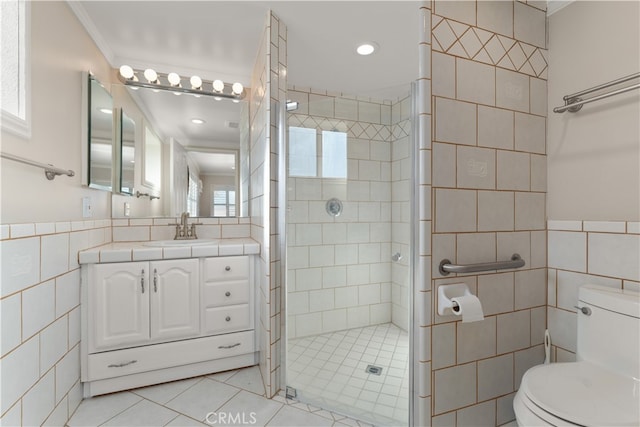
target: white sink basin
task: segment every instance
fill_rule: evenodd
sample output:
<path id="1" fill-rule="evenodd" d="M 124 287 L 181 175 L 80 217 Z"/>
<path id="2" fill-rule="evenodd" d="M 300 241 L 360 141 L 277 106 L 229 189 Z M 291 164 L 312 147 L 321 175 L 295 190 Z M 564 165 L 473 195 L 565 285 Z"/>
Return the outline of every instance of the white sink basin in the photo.
<path id="1" fill-rule="evenodd" d="M 175 247 L 192 246 L 211 245 L 216 244 L 220 241 L 217 239 L 204 239 L 182 240 L 175 240 L 167 240 L 151 241 L 143 243 L 143 246 L 154 247 Z"/>

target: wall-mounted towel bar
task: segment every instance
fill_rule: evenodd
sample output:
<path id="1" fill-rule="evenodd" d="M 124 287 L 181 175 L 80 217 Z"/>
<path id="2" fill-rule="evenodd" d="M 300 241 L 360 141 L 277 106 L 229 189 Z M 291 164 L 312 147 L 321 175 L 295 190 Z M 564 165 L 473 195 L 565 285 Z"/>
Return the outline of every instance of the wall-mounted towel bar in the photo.
<path id="1" fill-rule="evenodd" d="M 44 169 L 45 176 L 49 180 L 53 180 L 55 176 L 62 175 L 66 175 L 72 178 L 75 174 L 74 170 L 69 170 L 61 169 L 49 164 L 45 164 L 41 163 L 17 156 L 7 153 L 1 152 L 0 156 L 7 159 L 37 167 Z"/>
<path id="2" fill-rule="evenodd" d="M 452 273 L 470 273 L 477 272 L 498 270 L 520 268 L 525 265 L 525 261 L 521 258 L 519 254 L 514 253 L 509 261 L 503 261 L 482 263 L 463 265 L 459 265 L 451 264 L 451 261 L 447 259 L 443 259 L 440 263 L 439 268 L 440 274 L 445 275 Z"/>
<path id="3" fill-rule="evenodd" d="M 623 93 L 640 88 L 640 83 L 638 83 L 602 94 L 586 99 L 582 99 L 581 96 L 582 96 L 608 88 L 629 81 L 640 78 L 640 73 L 636 73 L 598 86 L 597 86 L 569 95 L 564 96 L 565 105 L 554 108 L 553 112 L 562 113 L 566 111 L 573 112 L 579 111 L 583 105 Z"/>

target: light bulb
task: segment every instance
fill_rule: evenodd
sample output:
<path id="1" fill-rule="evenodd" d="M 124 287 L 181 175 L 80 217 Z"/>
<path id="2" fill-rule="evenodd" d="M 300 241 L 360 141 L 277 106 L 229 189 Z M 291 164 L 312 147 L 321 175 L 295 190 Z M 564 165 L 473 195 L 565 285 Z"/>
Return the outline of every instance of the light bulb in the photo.
<path id="1" fill-rule="evenodd" d="M 126 79 L 131 79 L 133 76 L 134 78 L 134 72 L 132 68 L 130 66 L 126 65 L 122 65 L 119 70 L 120 73 L 122 77 Z"/>
<path id="2" fill-rule="evenodd" d="M 146 69 L 144 72 L 144 76 L 146 80 L 150 83 L 154 83 L 157 82 L 157 73 L 152 69 Z"/>
<path id="3" fill-rule="evenodd" d="M 216 80 L 214 81 L 213 82 L 213 87 L 214 91 L 218 92 L 222 92 L 224 89 L 224 82 L 220 80 Z"/>
<path id="4" fill-rule="evenodd" d="M 176 73 L 172 73 L 169 73 L 167 77 L 169 83 L 173 86 L 179 86 L 181 81 L 180 76 Z"/>
<path id="5" fill-rule="evenodd" d="M 357 53 L 364 56 L 372 54 L 376 49 L 376 45 L 373 43 L 366 43 L 357 47 L 356 52 L 357 50 Z"/>
<path id="6" fill-rule="evenodd" d="M 243 92 L 243 85 L 237 82 L 232 85 L 232 90 L 234 94 L 239 95 Z"/>
<path id="7" fill-rule="evenodd" d="M 195 75 L 190 78 L 190 82 L 192 87 L 192 89 L 200 89 L 202 85 L 202 80 L 199 76 L 195 76 Z"/>

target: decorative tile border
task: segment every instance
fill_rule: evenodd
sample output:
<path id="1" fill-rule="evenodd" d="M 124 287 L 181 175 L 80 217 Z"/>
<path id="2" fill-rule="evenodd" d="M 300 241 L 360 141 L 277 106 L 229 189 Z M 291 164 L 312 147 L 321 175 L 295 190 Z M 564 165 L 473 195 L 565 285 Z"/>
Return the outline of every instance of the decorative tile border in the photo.
<path id="1" fill-rule="evenodd" d="M 289 119 L 289 126 L 298 126 L 306 128 L 313 128 L 325 131 L 333 131 L 346 132 L 350 138 L 367 139 L 381 141 L 390 142 L 392 136 L 390 126 L 379 124 L 372 124 L 347 120 L 324 118 L 299 114 L 290 114 Z"/>
<path id="2" fill-rule="evenodd" d="M 464 58 L 492 65 L 547 80 L 548 62 L 548 55 L 547 50 L 501 35 L 436 15 L 432 15 L 432 48 L 437 51 Z"/>

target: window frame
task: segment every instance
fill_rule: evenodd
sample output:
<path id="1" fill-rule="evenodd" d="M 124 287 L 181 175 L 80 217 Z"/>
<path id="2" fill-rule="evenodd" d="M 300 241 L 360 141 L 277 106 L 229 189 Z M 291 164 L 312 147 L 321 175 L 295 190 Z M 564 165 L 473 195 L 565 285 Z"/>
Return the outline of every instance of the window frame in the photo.
<path id="1" fill-rule="evenodd" d="M 0 127 L 3 132 L 7 132 L 26 139 L 30 138 L 32 134 L 31 95 L 31 62 L 30 57 L 31 51 L 30 47 L 31 41 L 31 8 L 30 1 L 24 0 L 16 0 L 19 6 L 19 18 L 21 25 L 19 25 L 18 46 L 19 65 L 18 78 L 21 83 L 19 86 L 20 99 L 18 99 L 18 105 L 24 106 L 20 109 L 19 116 L 0 107 Z"/>

